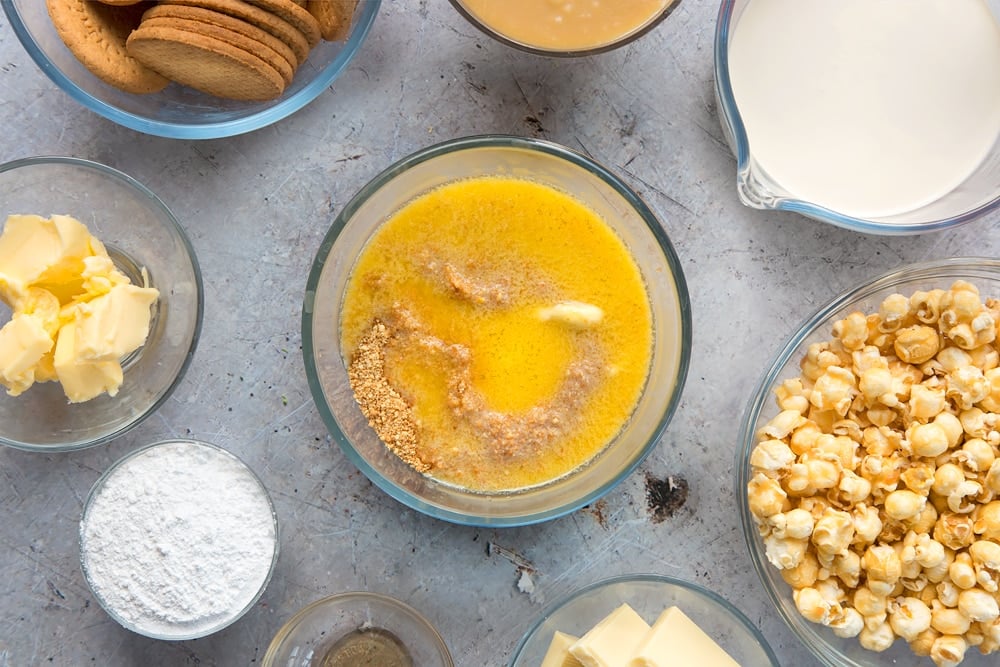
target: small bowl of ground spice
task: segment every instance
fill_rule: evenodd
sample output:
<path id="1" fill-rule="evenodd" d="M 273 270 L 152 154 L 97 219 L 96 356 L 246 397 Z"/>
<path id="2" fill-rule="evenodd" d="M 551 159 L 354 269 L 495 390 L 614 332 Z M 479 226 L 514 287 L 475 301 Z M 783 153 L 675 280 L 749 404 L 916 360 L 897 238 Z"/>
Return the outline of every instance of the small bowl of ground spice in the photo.
<path id="1" fill-rule="evenodd" d="M 268 584 L 278 555 L 277 519 L 270 497 L 258 477 L 237 457 L 216 445 L 190 440 L 174 440 L 147 445 L 121 458 L 95 483 L 86 502 L 80 525 L 81 563 L 85 579 L 98 602 L 112 618 L 127 629 L 154 639 L 186 640 L 207 636 L 235 622 L 254 606 Z"/>
<path id="2" fill-rule="evenodd" d="M 557 144 L 533 139 L 494 135 L 455 140 L 427 148 L 390 167 L 359 192 L 334 221 L 309 275 L 303 313 L 303 346 L 307 376 L 321 416 L 344 453 L 381 489 L 413 509 L 456 523 L 497 526 L 530 524 L 563 515 L 599 498 L 635 468 L 659 440 L 677 404 L 687 370 L 691 337 L 690 306 L 681 267 L 660 221 L 625 183 L 589 158 Z"/>
<path id="3" fill-rule="evenodd" d="M 263 659 L 263 667 L 310 667 L 317 664 L 326 667 L 453 667 L 454 663 L 442 638 L 426 618 L 409 605 L 388 596 L 366 592 L 346 592 L 322 598 L 304 607 L 286 622 L 275 635 Z"/>

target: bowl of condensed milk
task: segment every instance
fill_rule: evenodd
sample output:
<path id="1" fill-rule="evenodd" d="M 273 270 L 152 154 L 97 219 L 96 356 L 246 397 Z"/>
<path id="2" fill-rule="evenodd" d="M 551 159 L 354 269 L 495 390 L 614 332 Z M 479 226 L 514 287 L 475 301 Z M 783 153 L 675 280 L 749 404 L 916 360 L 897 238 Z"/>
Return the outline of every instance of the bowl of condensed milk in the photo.
<path id="1" fill-rule="evenodd" d="M 878 3 L 865 0 L 723 0 L 719 11 L 715 42 L 716 89 L 722 127 L 737 158 L 737 187 L 742 203 L 755 208 L 793 211 L 841 227 L 873 234 L 910 234 L 940 230 L 1000 212 L 1000 4 L 995 0 L 884 0 Z"/>
<path id="2" fill-rule="evenodd" d="M 631 42 L 653 29 L 679 4 L 679 0 L 535 0 L 451 0 L 452 5 L 470 22 L 489 36 L 509 46 L 541 55 L 562 56 L 585 56 L 612 50 Z"/>

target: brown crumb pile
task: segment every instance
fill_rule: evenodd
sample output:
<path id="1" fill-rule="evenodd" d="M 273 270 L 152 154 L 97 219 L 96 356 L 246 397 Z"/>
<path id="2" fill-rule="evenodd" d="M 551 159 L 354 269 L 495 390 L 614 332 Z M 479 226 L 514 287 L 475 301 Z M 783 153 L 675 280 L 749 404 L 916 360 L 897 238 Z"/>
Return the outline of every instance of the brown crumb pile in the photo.
<path id="1" fill-rule="evenodd" d="M 361 340 L 348 367 L 348 377 L 356 399 L 363 413 L 382 441 L 402 460 L 419 472 L 426 472 L 431 467 L 421 459 L 418 453 L 417 424 L 410 407 L 403 398 L 389 383 L 385 374 L 385 357 L 384 350 L 389 341 L 390 335 L 389 329 L 381 321 L 375 320 L 370 330 Z"/>

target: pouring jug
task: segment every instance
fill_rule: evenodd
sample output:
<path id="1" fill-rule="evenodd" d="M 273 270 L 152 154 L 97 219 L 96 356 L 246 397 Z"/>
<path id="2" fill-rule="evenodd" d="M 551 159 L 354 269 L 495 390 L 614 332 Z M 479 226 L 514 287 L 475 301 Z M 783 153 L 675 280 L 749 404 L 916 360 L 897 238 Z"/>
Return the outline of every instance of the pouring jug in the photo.
<path id="1" fill-rule="evenodd" d="M 750 136 L 754 136 L 753 127 L 748 134 L 747 113 L 741 113 L 734 90 L 732 60 L 734 34 L 752 3 L 783 3 L 787 0 L 722 0 L 718 15 L 715 38 L 715 93 L 723 132 L 737 160 L 737 191 L 742 202 L 752 208 L 793 211 L 820 221 L 861 232 L 888 235 L 912 234 L 947 229 L 983 216 L 1000 223 L 1000 73 L 1000 23 L 1000 0 L 962 0 L 964 8 L 974 12 L 976 31 L 982 29 L 993 69 L 983 70 L 979 61 L 965 71 L 970 80 L 983 80 L 986 87 L 976 89 L 985 95 L 985 132 L 977 136 L 978 156 L 986 155 L 969 171 L 964 171 L 955 185 L 912 208 L 875 214 L 853 214 L 822 205 L 774 178 L 763 166 Z M 872 169 L 870 177 L 876 179 L 885 177 L 868 164 L 860 162 L 842 166 L 859 170 Z M 795 0 L 809 11 L 820 10 L 825 0 Z M 779 88 L 789 91 L 803 81 L 781 80 Z M 853 95 L 850 104 L 865 105 L 864 97 L 854 95 L 849 82 L 846 89 Z M 852 49 L 856 36 L 857 22 L 847 26 Z M 790 26 L 773 27 L 775 39 L 790 31 Z M 826 83 L 814 79 L 802 88 L 815 90 Z M 920 136 L 900 137 L 903 142 L 919 142 L 925 139 Z M 817 122 L 815 132 L 826 132 L 828 128 Z M 957 6 L 941 4 L 941 12 Z M 763 77 L 773 76 L 768 70 Z M 880 38 L 875 34 L 873 44 Z"/>

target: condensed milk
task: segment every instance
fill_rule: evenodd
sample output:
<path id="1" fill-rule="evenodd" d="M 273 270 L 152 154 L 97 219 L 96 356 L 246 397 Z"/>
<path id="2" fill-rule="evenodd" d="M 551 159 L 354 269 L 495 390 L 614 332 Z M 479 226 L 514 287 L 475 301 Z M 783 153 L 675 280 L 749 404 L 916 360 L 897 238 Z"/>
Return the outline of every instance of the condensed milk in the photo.
<path id="1" fill-rule="evenodd" d="M 676 0 L 458 0 L 460 4 L 476 19 L 493 31 L 518 44 L 543 50 L 556 51 L 585 51 L 608 46 L 640 31 L 656 20 Z"/>

